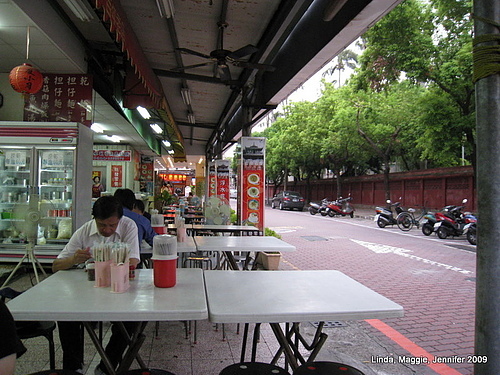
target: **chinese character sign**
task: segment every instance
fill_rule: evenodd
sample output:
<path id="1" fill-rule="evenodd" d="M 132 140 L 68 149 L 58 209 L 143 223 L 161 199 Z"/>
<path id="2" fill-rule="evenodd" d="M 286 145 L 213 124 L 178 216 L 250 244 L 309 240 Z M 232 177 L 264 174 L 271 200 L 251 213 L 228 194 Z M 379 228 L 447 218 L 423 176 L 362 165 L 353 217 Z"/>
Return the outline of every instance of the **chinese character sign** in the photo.
<path id="1" fill-rule="evenodd" d="M 266 139 L 263 137 L 242 137 L 240 142 L 242 151 L 241 162 L 241 179 L 240 183 L 241 191 L 241 220 L 243 225 L 256 225 L 260 230 L 264 230 L 264 215 L 265 193 L 265 143 Z"/>
<path id="2" fill-rule="evenodd" d="M 229 191 L 229 185 L 230 183 L 229 178 L 229 174 L 230 160 L 216 160 L 216 171 L 217 177 L 216 181 L 217 185 L 217 196 L 224 199 L 228 203 L 230 198 Z"/>
<path id="3" fill-rule="evenodd" d="M 44 74 L 43 83 L 41 90 L 34 94 L 29 95 L 25 100 L 24 113 L 24 121 L 59 122 L 76 122 L 81 123 L 87 126 L 91 126 L 92 92 L 92 76 L 79 74 Z"/>
<path id="4" fill-rule="evenodd" d="M 111 168 L 111 186 L 114 187 L 122 187 L 123 175 L 123 170 L 121 165 L 112 165 Z"/>
<path id="5" fill-rule="evenodd" d="M 215 163 L 211 162 L 209 163 L 208 164 L 208 197 L 216 196 L 217 194 L 217 180 L 216 167 Z"/>

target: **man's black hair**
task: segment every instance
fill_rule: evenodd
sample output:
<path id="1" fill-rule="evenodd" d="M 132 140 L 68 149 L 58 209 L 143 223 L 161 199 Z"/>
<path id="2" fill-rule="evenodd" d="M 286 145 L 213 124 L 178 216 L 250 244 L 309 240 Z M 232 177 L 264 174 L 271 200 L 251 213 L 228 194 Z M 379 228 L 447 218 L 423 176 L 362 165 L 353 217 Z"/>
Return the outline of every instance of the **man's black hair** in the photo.
<path id="1" fill-rule="evenodd" d="M 142 212 L 146 211 L 145 210 L 145 205 L 143 201 L 138 199 L 136 199 L 134 203 L 134 207 Z"/>
<path id="2" fill-rule="evenodd" d="M 118 199 L 124 207 L 129 208 L 127 209 L 132 210 L 134 206 L 135 200 L 136 200 L 135 195 L 132 190 L 128 189 L 117 189 L 114 194 L 114 197 Z"/>
<path id="3" fill-rule="evenodd" d="M 116 197 L 112 196 L 104 196 L 97 199 L 93 206 L 92 214 L 95 219 L 104 220 L 109 218 L 115 216 L 121 219 L 123 215 L 123 209 L 122 204 Z"/>

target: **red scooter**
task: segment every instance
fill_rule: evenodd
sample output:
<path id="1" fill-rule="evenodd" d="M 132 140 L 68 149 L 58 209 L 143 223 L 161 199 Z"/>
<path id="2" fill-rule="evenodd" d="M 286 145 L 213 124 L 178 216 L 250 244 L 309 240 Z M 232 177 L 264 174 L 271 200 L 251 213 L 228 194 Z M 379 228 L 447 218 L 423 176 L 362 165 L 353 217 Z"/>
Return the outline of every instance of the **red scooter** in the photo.
<path id="1" fill-rule="evenodd" d="M 470 223 L 475 223 L 477 220 L 475 216 L 470 213 L 463 213 L 462 211 L 467 200 L 465 198 L 462 202 L 463 206 L 446 206 L 443 211 L 435 214 L 437 222 L 434 225 L 434 230 L 440 239 L 445 239 L 449 236 L 459 236 L 463 234 L 465 226 Z"/>
<path id="2" fill-rule="evenodd" d="M 350 197 L 344 198 L 340 197 L 340 198 L 334 201 L 329 202 L 327 206 L 327 213 L 331 218 L 337 215 L 342 216 L 347 216 L 354 217 L 354 213 L 355 209 L 349 202 L 353 199 Z"/>

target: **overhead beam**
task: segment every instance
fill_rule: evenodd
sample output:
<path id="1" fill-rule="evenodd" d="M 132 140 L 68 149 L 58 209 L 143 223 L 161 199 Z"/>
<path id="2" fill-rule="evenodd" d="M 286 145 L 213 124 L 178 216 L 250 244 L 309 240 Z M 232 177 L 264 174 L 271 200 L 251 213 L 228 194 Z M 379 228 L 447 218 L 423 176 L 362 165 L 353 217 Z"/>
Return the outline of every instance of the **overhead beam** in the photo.
<path id="1" fill-rule="evenodd" d="M 203 82 L 212 84 L 216 84 L 228 86 L 239 86 L 240 82 L 235 80 L 227 81 L 223 81 L 216 77 L 212 77 L 208 76 L 198 75 L 187 73 L 168 70 L 158 69 L 152 69 L 157 76 L 170 78 L 183 79 L 193 81 Z"/>

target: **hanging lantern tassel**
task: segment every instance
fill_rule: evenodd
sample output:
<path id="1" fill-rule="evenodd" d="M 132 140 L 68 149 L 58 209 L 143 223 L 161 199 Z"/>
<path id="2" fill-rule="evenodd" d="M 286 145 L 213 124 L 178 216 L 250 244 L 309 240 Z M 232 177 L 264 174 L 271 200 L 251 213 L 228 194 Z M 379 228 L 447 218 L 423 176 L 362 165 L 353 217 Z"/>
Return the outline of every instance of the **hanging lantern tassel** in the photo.
<path id="1" fill-rule="evenodd" d="M 25 63 L 12 69 L 9 75 L 9 80 L 12 87 L 15 91 L 25 94 L 33 94 L 38 92 L 42 88 L 43 82 L 43 76 L 40 71 L 33 67 L 29 64 Z"/>

